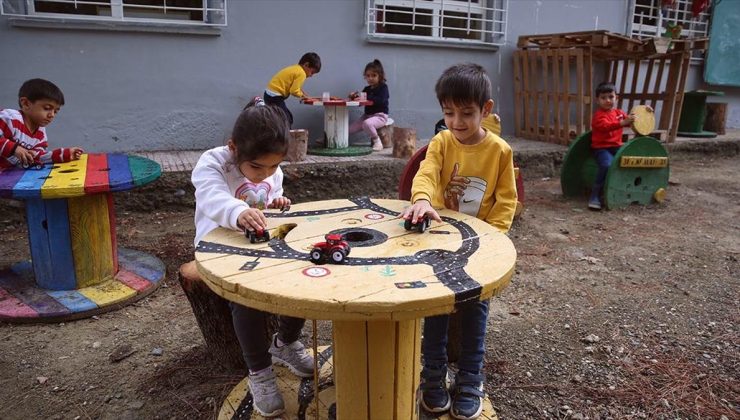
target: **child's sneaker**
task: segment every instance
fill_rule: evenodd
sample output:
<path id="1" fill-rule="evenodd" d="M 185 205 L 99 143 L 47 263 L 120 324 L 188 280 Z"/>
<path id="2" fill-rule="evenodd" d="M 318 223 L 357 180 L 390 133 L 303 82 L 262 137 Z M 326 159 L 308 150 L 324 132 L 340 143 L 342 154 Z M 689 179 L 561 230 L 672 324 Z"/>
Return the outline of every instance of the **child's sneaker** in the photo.
<path id="1" fill-rule="evenodd" d="M 483 391 L 483 375 L 460 371 L 457 376 L 453 391 L 453 399 L 450 414 L 455 419 L 467 420 L 476 419 L 481 415 L 483 407 L 483 399 L 486 395 Z"/>
<path id="2" fill-rule="evenodd" d="M 277 338 L 277 333 L 273 337 L 269 351 L 272 356 L 273 363 L 287 367 L 296 375 L 303 378 L 310 378 L 314 376 L 314 358 L 305 348 L 301 342 L 297 340 L 295 342 L 278 347 Z"/>
<path id="3" fill-rule="evenodd" d="M 284 403 L 278 388 L 275 374 L 271 366 L 257 372 L 249 374 L 248 379 L 249 389 L 253 397 L 253 404 L 255 409 L 264 417 L 274 417 L 284 412 Z"/>
<path id="4" fill-rule="evenodd" d="M 599 198 L 591 198 L 588 203 L 588 208 L 592 210 L 596 210 L 597 211 L 602 209 L 602 206 Z"/>
<path id="5" fill-rule="evenodd" d="M 448 411 L 451 404 L 451 400 L 447 386 L 447 366 L 436 369 L 425 367 L 422 372 L 422 382 L 420 385 L 421 393 L 421 402 L 423 409 L 430 413 L 440 413 Z"/>
<path id="6" fill-rule="evenodd" d="M 380 138 L 376 138 L 378 137 L 372 139 L 372 150 L 375 151 L 382 151 L 383 149 L 383 145 L 380 139 Z"/>

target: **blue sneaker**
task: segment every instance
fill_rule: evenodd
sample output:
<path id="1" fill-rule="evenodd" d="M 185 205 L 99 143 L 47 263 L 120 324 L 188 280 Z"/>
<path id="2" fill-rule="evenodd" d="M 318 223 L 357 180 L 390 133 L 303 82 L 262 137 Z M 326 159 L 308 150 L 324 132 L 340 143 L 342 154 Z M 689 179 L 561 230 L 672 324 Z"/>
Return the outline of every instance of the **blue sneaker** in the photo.
<path id="1" fill-rule="evenodd" d="M 588 203 L 588 208 L 592 210 L 596 210 L 597 211 L 602 209 L 602 205 L 600 200 L 597 196 L 597 198 L 591 198 Z"/>
<path id="2" fill-rule="evenodd" d="M 453 418 L 463 420 L 470 420 L 478 418 L 481 415 L 483 407 L 483 399 L 486 395 L 483 391 L 483 375 L 470 373 L 471 372 L 460 371 L 457 376 L 453 390 L 453 399 L 450 414 Z"/>
<path id="3" fill-rule="evenodd" d="M 425 366 L 422 372 L 422 381 L 420 388 L 422 393 L 421 400 L 421 404 L 424 410 L 430 413 L 443 413 L 450 409 L 451 400 L 447 386 L 447 366 L 445 365 L 439 368 L 430 368 Z"/>

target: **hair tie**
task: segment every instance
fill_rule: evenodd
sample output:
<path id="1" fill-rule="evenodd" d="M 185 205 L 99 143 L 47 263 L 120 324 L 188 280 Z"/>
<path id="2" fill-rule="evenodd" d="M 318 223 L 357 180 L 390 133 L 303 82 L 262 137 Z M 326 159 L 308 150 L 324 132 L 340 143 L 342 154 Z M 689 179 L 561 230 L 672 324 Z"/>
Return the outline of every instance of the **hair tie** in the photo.
<path id="1" fill-rule="evenodd" d="M 257 96 L 253 99 L 254 103 L 254 106 L 266 106 L 265 102 L 264 101 L 262 97 Z"/>

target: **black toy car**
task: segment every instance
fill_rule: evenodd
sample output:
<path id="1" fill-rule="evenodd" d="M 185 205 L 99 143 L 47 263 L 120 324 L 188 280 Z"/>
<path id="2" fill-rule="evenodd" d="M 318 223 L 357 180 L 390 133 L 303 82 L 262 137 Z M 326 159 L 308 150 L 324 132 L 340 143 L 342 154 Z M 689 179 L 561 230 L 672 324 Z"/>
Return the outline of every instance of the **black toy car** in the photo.
<path id="1" fill-rule="evenodd" d="M 256 230 L 252 229 L 247 229 L 245 232 L 245 236 L 249 239 L 250 243 L 262 242 L 266 242 L 270 240 L 270 236 L 268 231 L 263 229 Z"/>
<path id="2" fill-rule="evenodd" d="M 412 218 L 405 219 L 404 226 L 406 230 L 415 230 L 422 233 L 431 226 L 431 221 L 429 217 L 425 213 L 420 219 L 417 223 L 412 223 Z"/>

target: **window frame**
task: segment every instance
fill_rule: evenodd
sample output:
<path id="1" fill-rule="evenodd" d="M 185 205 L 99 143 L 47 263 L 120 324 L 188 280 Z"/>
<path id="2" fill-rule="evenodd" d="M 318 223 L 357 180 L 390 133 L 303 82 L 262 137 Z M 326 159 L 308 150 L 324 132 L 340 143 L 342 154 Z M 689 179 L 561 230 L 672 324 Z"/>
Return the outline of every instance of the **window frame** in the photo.
<path id="1" fill-rule="evenodd" d="M 141 9 L 165 10 L 169 9 L 182 11 L 193 9 L 180 7 L 167 7 L 166 0 L 162 0 L 163 6 L 154 6 L 130 4 L 124 4 L 125 0 L 39 0 L 48 2 L 64 4 L 105 6 L 110 8 L 110 15 L 89 15 L 69 13 L 36 12 L 36 0 L 0 0 L 0 14 L 34 22 L 44 21 L 49 22 L 72 22 L 76 23 L 105 24 L 142 26 L 217 28 L 227 26 L 227 0 L 202 0 L 203 21 L 184 19 L 169 19 L 157 17 L 138 17 L 125 15 L 125 8 Z M 208 22 L 209 16 L 218 16 L 222 17 L 215 22 Z M 23 6 L 22 11 L 15 8 L 8 8 L 14 4 Z M 216 5 L 220 3 L 223 7 L 212 7 L 211 2 Z M 37 26 L 22 24 L 18 26 Z"/>
<path id="2" fill-rule="evenodd" d="M 485 49 L 491 49 L 495 50 L 506 43 L 506 35 L 508 12 L 508 0 L 366 0 L 364 9 L 365 37 L 370 42 L 433 45 L 446 45 L 464 48 Z M 431 33 L 427 35 L 392 33 L 384 32 L 377 30 L 380 25 L 408 26 L 413 31 L 416 27 L 429 28 Z M 451 19 L 458 21 L 465 18 L 446 15 L 445 12 L 460 13 L 468 13 L 467 27 L 443 26 L 444 19 Z M 452 31 L 480 32 L 480 37 L 472 39 L 449 37 L 442 36 L 445 30 Z M 385 16 L 388 11 L 401 14 L 410 14 L 412 23 L 386 21 Z M 416 24 L 416 18 L 431 16 L 431 24 Z M 474 20 L 481 21 L 481 29 L 471 28 L 470 22 Z M 473 13 L 479 13 L 482 17 L 474 19 L 469 18 Z M 404 8 L 411 9 L 410 12 L 399 11 Z M 490 13 L 490 17 L 485 16 Z"/>
<path id="3" fill-rule="evenodd" d="M 634 38 L 641 39 L 657 37 L 662 37 L 665 30 L 665 22 L 669 21 L 682 24 L 681 36 L 689 38 L 709 36 L 711 9 L 711 1 L 709 8 L 700 13 L 698 17 L 694 20 L 691 10 L 692 0 L 675 0 L 676 8 L 671 8 L 666 17 L 662 16 L 660 4 L 662 0 L 630 0 L 629 19 L 627 26 L 627 34 Z M 692 53 L 691 63 L 702 63 L 704 54 L 700 50 Z M 655 24 L 645 23 L 654 20 Z M 645 9 L 650 14 L 644 14 Z M 660 26 L 660 32 L 657 31 Z"/>

